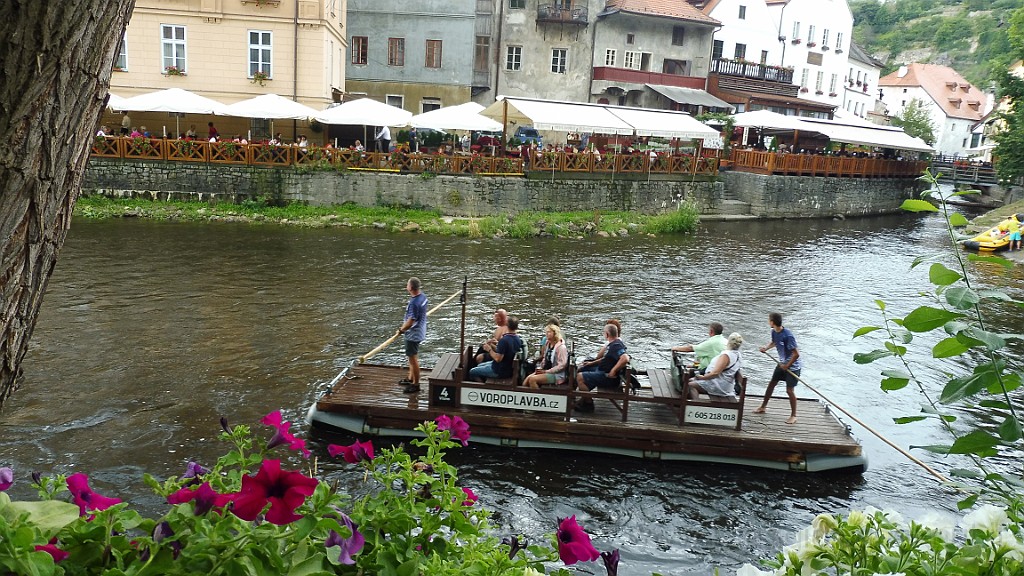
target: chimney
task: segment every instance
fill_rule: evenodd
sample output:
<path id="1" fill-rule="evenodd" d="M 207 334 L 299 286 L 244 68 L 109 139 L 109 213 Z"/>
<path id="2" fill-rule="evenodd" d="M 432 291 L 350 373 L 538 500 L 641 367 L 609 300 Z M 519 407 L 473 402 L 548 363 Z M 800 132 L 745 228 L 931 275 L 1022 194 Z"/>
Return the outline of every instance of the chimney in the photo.
<path id="1" fill-rule="evenodd" d="M 906 76 L 908 74 L 909 70 L 907 66 L 903 65 L 904 66 L 900 66 L 897 72 L 897 76 L 898 78 L 902 78 Z"/>
<path id="2" fill-rule="evenodd" d="M 996 87 L 993 83 L 985 94 L 986 97 L 983 110 L 982 111 L 983 115 L 987 115 L 994 109 L 996 101 Z"/>

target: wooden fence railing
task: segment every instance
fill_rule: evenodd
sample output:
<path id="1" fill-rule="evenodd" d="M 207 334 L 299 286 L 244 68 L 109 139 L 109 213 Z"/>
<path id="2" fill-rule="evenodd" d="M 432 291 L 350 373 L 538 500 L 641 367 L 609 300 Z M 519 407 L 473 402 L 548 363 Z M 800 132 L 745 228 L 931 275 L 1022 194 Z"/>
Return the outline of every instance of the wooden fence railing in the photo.
<path id="1" fill-rule="evenodd" d="M 877 158 L 780 153 L 767 151 L 733 149 L 730 161 L 734 170 L 763 174 L 874 178 L 918 178 L 929 164 L 925 161 L 892 160 Z"/>

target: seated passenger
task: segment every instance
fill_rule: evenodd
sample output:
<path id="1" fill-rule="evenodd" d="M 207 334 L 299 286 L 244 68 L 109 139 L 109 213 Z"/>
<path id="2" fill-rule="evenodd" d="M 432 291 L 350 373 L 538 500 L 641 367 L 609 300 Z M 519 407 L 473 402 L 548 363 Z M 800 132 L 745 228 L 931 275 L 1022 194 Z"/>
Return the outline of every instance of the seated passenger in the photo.
<path id="1" fill-rule="evenodd" d="M 690 399 L 696 400 L 701 392 L 710 396 L 735 397 L 735 376 L 742 366 L 742 360 L 739 349 L 743 342 L 742 336 L 738 333 L 733 333 L 728 337 L 726 350 L 721 353 L 708 368 L 705 374 L 698 375 L 691 379 L 687 386 L 687 392 Z"/>
<path id="2" fill-rule="evenodd" d="M 670 348 L 674 352 L 693 352 L 698 365 L 697 372 L 703 374 L 711 362 L 726 349 L 727 339 L 722 335 L 724 328 L 722 324 L 714 322 L 709 325 L 709 337 L 697 345 L 687 344 Z"/>
<path id="3" fill-rule="evenodd" d="M 619 375 L 631 358 L 626 352 L 626 347 L 619 337 L 619 330 L 615 324 L 609 323 L 604 326 L 604 336 L 607 342 L 604 354 L 597 366 L 597 370 L 578 372 L 576 379 L 577 389 L 583 392 L 593 391 L 599 388 L 616 389 L 620 387 Z M 578 401 L 574 408 L 582 412 L 592 412 L 594 408 L 593 401 L 589 398 Z"/>
<path id="4" fill-rule="evenodd" d="M 484 362 L 470 370 L 469 375 L 470 379 L 482 382 L 489 378 L 494 379 L 501 379 L 513 376 L 513 363 L 516 355 L 523 346 L 522 340 L 516 333 L 518 326 L 518 319 L 510 315 L 507 319 L 507 329 L 495 345 L 489 342 L 484 344 L 483 348 L 489 360 Z"/>
<path id="5" fill-rule="evenodd" d="M 506 310 L 498 308 L 494 314 L 494 321 L 496 328 L 491 337 L 480 345 L 474 356 L 474 365 L 479 364 L 487 360 L 488 356 L 486 351 L 485 346 L 489 344 L 495 347 L 500 339 L 508 330 L 506 325 L 508 318 Z"/>
<path id="6" fill-rule="evenodd" d="M 595 357 L 586 359 L 579 365 L 579 372 L 584 372 L 597 371 L 599 368 L 599 364 L 606 354 L 607 346 L 606 343 L 599 351 Z M 621 322 L 617 319 L 613 318 L 606 321 L 606 324 L 612 324 L 617 328 L 620 339 L 622 334 Z"/>
<path id="7" fill-rule="evenodd" d="M 561 330 L 557 324 L 549 323 L 545 329 L 545 336 L 546 340 L 542 348 L 542 359 L 535 371 L 524 380 L 523 385 L 532 388 L 539 388 L 540 384 L 551 385 L 560 385 L 565 383 L 568 363 L 568 351 L 565 345 Z"/>

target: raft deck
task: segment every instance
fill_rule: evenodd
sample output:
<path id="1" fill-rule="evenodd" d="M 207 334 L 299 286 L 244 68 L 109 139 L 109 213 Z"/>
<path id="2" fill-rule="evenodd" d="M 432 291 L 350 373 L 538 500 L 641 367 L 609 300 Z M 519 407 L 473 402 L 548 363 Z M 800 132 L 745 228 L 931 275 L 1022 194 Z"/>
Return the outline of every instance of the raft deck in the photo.
<path id="1" fill-rule="evenodd" d="M 539 448 L 593 451 L 653 459 L 727 463 L 796 471 L 844 470 L 862 473 L 868 465 L 858 441 L 826 405 L 815 399 L 800 399 L 797 424 L 785 424 L 790 409 L 786 398 L 775 397 L 765 414 L 744 413 L 741 404 L 737 418 L 741 427 L 681 423 L 679 403 L 656 397 L 659 387 L 663 389 L 665 372 L 650 371 L 651 383 L 641 388 L 636 395 L 594 394 L 595 412 L 583 414 L 568 407 L 583 394 L 571 390 L 543 389 L 536 391 L 514 386 L 490 386 L 457 380 L 458 354 L 449 354 L 440 359 L 418 394 L 404 394 L 397 382 L 407 374 L 403 367 L 364 364 L 350 367 L 310 409 L 308 419 L 312 427 L 347 431 L 361 435 L 409 437 L 417 434 L 413 429 L 420 423 L 443 414 L 458 415 L 470 425 L 473 442 L 523 448 Z M 517 399 L 518 405 L 535 405 L 539 409 L 497 408 L 469 404 L 469 399 Z M 461 395 L 465 402 L 451 400 Z"/>

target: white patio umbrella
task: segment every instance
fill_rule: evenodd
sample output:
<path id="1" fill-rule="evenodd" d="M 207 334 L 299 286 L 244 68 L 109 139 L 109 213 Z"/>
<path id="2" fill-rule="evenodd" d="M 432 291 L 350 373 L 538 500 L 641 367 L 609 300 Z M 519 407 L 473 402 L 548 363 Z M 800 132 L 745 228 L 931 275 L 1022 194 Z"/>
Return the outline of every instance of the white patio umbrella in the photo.
<path id="1" fill-rule="evenodd" d="M 232 104 L 226 106 L 223 115 L 250 118 L 283 119 L 308 119 L 316 116 L 319 112 L 312 108 L 285 97 L 274 94 L 266 94 Z"/>
<path id="2" fill-rule="evenodd" d="M 381 103 L 368 98 L 361 98 L 332 107 L 320 112 L 313 118 L 324 124 L 347 125 L 401 126 L 406 125 L 412 117 L 411 113 L 400 108 Z"/>
<path id="3" fill-rule="evenodd" d="M 224 104 L 180 88 L 172 88 L 140 95 L 126 99 L 120 104 L 120 110 L 132 111 L 161 112 L 175 113 L 176 127 L 175 134 L 179 134 L 180 130 L 178 114 L 188 114 L 223 115 L 226 108 Z"/>
<path id="4" fill-rule="evenodd" d="M 802 120 L 795 116 L 789 116 L 780 114 L 766 110 L 758 110 L 756 111 L 739 113 L 734 115 L 734 125 L 738 127 L 748 127 L 781 130 L 798 130 L 815 132 L 814 126 Z"/>
<path id="5" fill-rule="evenodd" d="M 108 97 L 107 107 L 113 110 L 119 111 L 122 110 L 121 105 L 126 99 L 113 93 L 108 92 Z"/>
<path id="6" fill-rule="evenodd" d="M 413 116 L 409 121 L 409 125 L 414 127 L 438 130 L 496 131 L 500 131 L 502 127 L 501 123 L 478 114 L 485 107 L 474 102 L 468 102 L 464 104 L 437 109 Z"/>

